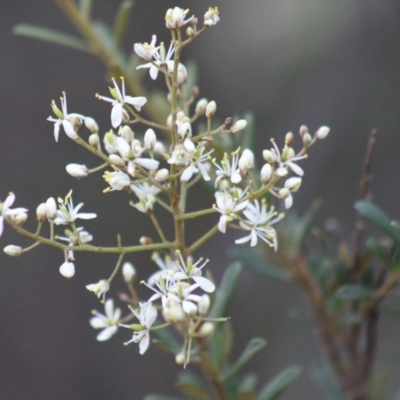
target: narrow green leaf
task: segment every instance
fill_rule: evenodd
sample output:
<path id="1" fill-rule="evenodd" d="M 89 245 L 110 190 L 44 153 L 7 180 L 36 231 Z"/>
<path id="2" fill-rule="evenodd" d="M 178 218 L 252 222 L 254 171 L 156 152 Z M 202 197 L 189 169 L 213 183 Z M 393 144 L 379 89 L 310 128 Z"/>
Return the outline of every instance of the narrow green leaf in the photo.
<path id="1" fill-rule="evenodd" d="M 100 21 L 93 21 L 92 24 L 93 29 L 98 37 L 101 39 L 103 45 L 110 51 L 115 52 L 115 48 L 114 44 L 113 35 L 109 27 L 104 22 Z"/>
<path id="2" fill-rule="evenodd" d="M 261 392 L 257 398 L 257 400 L 274 400 L 278 398 L 287 388 L 300 374 L 302 370 L 299 366 L 294 366 L 288 368 L 283 371 L 264 387 Z"/>
<path id="3" fill-rule="evenodd" d="M 113 35 L 114 39 L 114 43 L 117 48 L 120 46 L 122 40 L 129 22 L 132 12 L 134 4 L 133 0 L 124 0 L 120 5 L 117 11 L 114 23 L 114 30 Z"/>
<path id="4" fill-rule="evenodd" d="M 334 296 L 338 299 L 342 300 L 359 301 L 363 301 L 373 299 L 375 294 L 373 290 L 367 287 L 361 285 L 353 284 L 347 284 L 339 287 Z"/>
<path id="5" fill-rule="evenodd" d="M 86 43 L 86 42 L 72 35 L 65 33 L 52 29 L 34 25 L 21 23 L 16 25 L 15 25 L 12 31 L 14 34 L 24 36 L 58 45 L 90 53 L 90 49 Z"/>
<path id="6" fill-rule="evenodd" d="M 311 372 L 311 376 L 313 380 L 316 384 L 320 390 L 324 397 L 322 398 L 329 400 L 346 400 L 339 388 L 327 367 L 321 366 L 315 366 Z"/>
<path id="7" fill-rule="evenodd" d="M 151 394 L 146 396 L 145 396 L 144 400 L 182 400 L 182 398 L 166 396 L 165 395 Z"/>
<path id="8" fill-rule="evenodd" d="M 177 385 L 180 390 L 186 395 L 191 397 L 197 400 L 208 400 L 211 398 L 209 393 L 203 388 L 207 385 L 198 377 L 194 373 L 187 371 L 179 373 Z"/>
<path id="9" fill-rule="evenodd" d="M 235 364 L 224 373 L 220 378 L 221 382 L 222 381 L 236 374 L 268 343 L 265 339 L 261 338 L 254 338 L 251 339 Z"/>
<path id="10" fill-rule="evenodd" d="M 368 238 L 366 241 L 366 245 L 380 261 L 385 262 L 387 261 L 388 257 L 388 251 L 387 246 L 386 246 L 378 240 L 374 238 Z"/>
<path id="11" fill-rule="evenodd" d="M 195 60 L 187 60 L 189 61 L 185 62 L 185 66 L 187 70 L 187 81 L 185 87 L 186 85 L 186 95 L 188 99 L 191 97 L 191 90 L 198 85 L 198 76 L 199 78 L 198 66 Z"/>
<path id="12" fill-rule="evenodd" d="M 239 387 L 239 400 L 254 400 L 255 398 L 255 392 L 257 381 L 257 377 L 253 374 L 249 374 L 244 377 L 241 381 Z"/>
<path id="13" fill-rule="evenodd" d="M 211 309 L 209 314 L 210 318 L 215 318 L 228 316 L 227 315 L 232 302 L 237 288 L 238 282 L 242 267 L 241 267 L 240 263 L 236 262 L 231 265 L 226 271 L 222 279 L 222 281 L 217 291 L 215 301 Z"/>
<path id="14" fill-rule="evenodd" d="M 400 400 L 400 390 L 390 399 L 393 400 Z"/>
<path id="15" fill-rule="evenodd" d="M 311 230 L 317 213 L 321 206 L 321 201 L 316 200 L 318 201 L 314 201 L 304 215 L 300 218 L 296 224 L 296 234 L 294 235 L 295 249 L 296 253 L 300 251 Z"/>
<path id="16" fill-rule="evenodd" d="M 289 281 L 289 276 L 283 270 L 276 266 L 272 264 L 264 257 L 261 254 L 254 250 L 243 247 L 234 247 L 228 250 L 229 256 L 240 261 L 247 267 L 254 272 L 258 274 L 263 275 L 269 278 L 276 279 L 282 281 Z"/>
<path id="17" fill-rule="evenodd" d="M 399 244 L 400 244 L 400 232 L 393 225 L 392 227 L 391 221 L 383 211 L 379 208 L 373 204 L 367 201 L 360 201 L 355 204 L 355 208 L 357 212 L 385 233 Z"/>

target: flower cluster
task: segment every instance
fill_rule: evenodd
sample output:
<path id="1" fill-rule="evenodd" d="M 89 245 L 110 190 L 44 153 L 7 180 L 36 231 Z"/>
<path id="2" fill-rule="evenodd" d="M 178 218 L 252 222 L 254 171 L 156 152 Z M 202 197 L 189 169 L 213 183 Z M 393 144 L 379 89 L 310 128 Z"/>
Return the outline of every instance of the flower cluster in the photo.
<path id="1" fill-rule="evenodd" d="M 123 246 L 120 235 L 116 247 L 92 246 L 93 236 L 81 226 L 76 225 L 78 219 L 87 220 L 97 217 L 95 213 L 80 213 L 83 203 L 74 206 L 71 190 L 65 198 L 56 200 L 52 197 L 37 207 L 36 213 L 38 228 L 34 234 L 21 228 L 27 217 L 27 208 L 10 208 L 16 197 L 11 193 L 0 206 L 0 236 L 5 221 L 21 233 L 37 241 L 29 249 L 9 244 L 4 250 L 9 256 L 18 256 L 39 244 L 53 245 L 64 252 L 64 262 L 58 269 L 64 277 L 70 279 L 75 275 L 75 253 L 82 251 L 117 254 L 119 258 L 110 276 L 85 286 L 98 297 L 105 307 L 104 314 L 94 310 L 90 323 L 93 328 L 100 330 L 96 340 L 104 341 L 112 337 L 120 326 L 133 330 L 132 339 L 125 343 L 138 343 L 140 355 L 149 348 L 152 331 L 172 326 L 178 330 L 184 338 L 182 348 L 176 356 L 176 362 L 186 365 L 195 351 L 192 341 L 205 339 L 213 333 L 213 324 L 216 320 L 207 317 L 211 302 L 209 295 L 216 290 L 214 282 L 202 273 L 208 261 L 201 258 L 195 263 L 191 255 L 217 232 L 225 233 L 231 227 L 243 232 L 234 243 L 256 246 L 259 240 L 276 249 L 278 244 L 275 226 L 284 216 L 278 209 L 292 207 L 294 193 L 300 188 L 304 172 L 299 163 L 307 157 L 308 149 L 317 141 L 325 138 L 329 132 L 329 127 L 320 127 L 313 136 L 304 125 L 300 129 L 302 149 L 294 151 L 294 135 L 289 131 L 281 148 L 273 139 L 270 146 L 258 154 L 240 146 L 240 133 L 247 128 L 247 120 L 226 118 L 223 124 L 217 124 L 217 101 L 200 98 L 198 87 L 185 88 L 190 84 L 188 70 L 181 61 L 182 50 L 200 35 L 219 21 L 218 8 L 208 8 L 201 28 L 197 19 L 186 10 L 177 7 L 167 10 L 165 23 L 171 35 L 171 42 L 166 46 L 153 35 L 149 43 L 135 43 L 133 47 L 135 53 L 146 62 L 137 69 L 148 69 L 151 79 L 164 78 L 168 89 L 167 99 L 170 106 L 169 116 L 162 123 L 147 120 L 144 115 L 151 98 L 129 95 L 134 85 L 121 77 L 119 81 L 112 78 L 111 97 L 96 95 L 99 100 L 111 103 L 111 126 L 101 131 L 95 119 L 78 113 L 68 113 L 66 93 L 62 92 L 60 109 L 53 100 L 51 107 L 55 117 L 48 118 L 54 125 L 54 138 L 58 141 L 61 127 L 68 137 L 91 152 L 101 160 L 101 164 L 93 168 L 77 163 L 67 164 L 66 171 L 73 177 L 82 179 L 102 169 L 107 188 L 103 191 L 111 196 L 122 191 L 134 197 L 128 201 L 138 211 L 148 215 L 159 241 L 150 236 L 142 236 L 138 245 Z M 126 254 L 150 250 L 159 269 L 142 283 L 153 293 L 145 302 L 139 298 L 136 287 L 136 271 L 132 264 L 122 261 Z M 214 191 L 215 202 L 211 200 L 205 209 L 188 212 L 188 191 L 200 181 Z M 185 222 L 209 214 L 214 214 L 213 226 L 190 245 L 186 245 Z M 129 292 L 120 295 L 119 300 L 128 303 L 131 313 L 123 317 L 121 308 L 115 308 L 113 299 L 107 298 L 114 278 L 120 269 Z M 173 219 L 173 238 L 169 238 L 157 215 L 159 207 Z M 83 124 L 90 133 L 87 141 L 79 131 Z M 58 225 L 67 226 L 62 236 L 54 235 Z M 227 142 L 237 142 L 228 149 L 221 145 L 220 136 Z M 46 221 L 49 225 L 49 236 L 42 235 L 42 227 Z M 257 159 L 262 157 L 264 161 L 261 167 L 257 167 Z M 278 204 L 272 204 L 271 198 L 276 198 Z M 186 38 L 181 31 L 185 27 Z"/>

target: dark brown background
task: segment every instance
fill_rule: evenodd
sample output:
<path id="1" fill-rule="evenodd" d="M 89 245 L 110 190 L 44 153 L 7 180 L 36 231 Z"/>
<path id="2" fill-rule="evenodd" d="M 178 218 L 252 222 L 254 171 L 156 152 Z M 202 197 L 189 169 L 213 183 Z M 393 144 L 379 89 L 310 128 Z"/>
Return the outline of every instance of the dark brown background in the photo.
<path id="1" fill-rule="evenodd" d="M 352 203 L 357 199 L 359 174 L 366 142 L 371 126 L 378 126 L 380 134 L 374 161 L 373 200 L 399 221 L 400 81 L 400 6 L 397 1 L 383 0 L 215 0 L 213 4 L 203 1 L 138 0 L 126 43 L 127 50 L 136 42 L 148 41 L 155 31 L 163 40 L 169 40 L 163 20 L 166 9 L 176 5 L 190 8 L 199 18 L 210 5 L 220 6 L 221 22 L 188 50 L 185 56 L 199 62 L 201 95 L 217 100 L 220 118 L 249 110 L 256 114 L 257 148 L 266 148 L 270 136 L 282 140 L 284 133 L 306 123 L 312 131 L 324 123 L 332 128 L 329 138 L 314 149 L 309 160 L 303 163 L 306 174 L 302 188 L 295 198 L 295 206 L 301 213 L 317 196 L 324 201 L 320 220 L 335 214 L 344 222 L 344 232 L 349 232 L 353 221 Z M 150 391 L 172 393 L 176 370 L 172 359 L 153 347 L 145 356 L 140 356 L 135 345 L 125 348 L 121 343 L 129 338 L 129 331 L 122 331 L 111 341 L 99 345 L 88 323 L 91 308 L 100 308 L 94 296 L 83 286 L 108 276 L 115 261 L 113 257 L 77 255 L 77 276 L 68 282 L 57 272 L 64 256 L 53 249 L 41 248 L 17 260 L 0 254 L 0 399 L 73 399 L 139 399 Z M 27 225 L 34 229 L 34 208 L 50 196 L 63 196 L 73 187 L 76 201 L 85 201 L 84 211 L 97 212 L 100 217 L 84 225 L 95 234 L 95 243 L 112 244 L 118 231 L 136 243 L 139 235 L 152 233 L 143 216 L 133 212 L 122 193 L 101 194 L 104 184 L 99 174 L 88 180 L 75 181 L 65 173 L 65 165 L 74 162 L 96 165 L 94 160 L 62 134 L 59 143 L 54 142 L 52 125 L 45 120 L 50 113 L 50 101 L 64 90 L 68 92 L 69 110 L 96 117 L 103 131 L 109 128 L 109 106 L 94 99 L 94 93 L 107 94 L 104 70 L 100 63 L 89 55 L 12 35 L 11 29 L 18 22 L 42 24 L 72 33 L 73 29 L 52 1 L 0 0 L 0 197 L 2 201 L 10 190 L 17 194 L 16 206 L 29 206 L 32 221 Z M 290 312 L 304 310 L 299 296 L 289 285 L 261 280 L 246 271 L 242 276 L 232 320 L 237 333 L 235 352 L 236 356 L 251 336 L 264 336 L 270 343 L 252 365 L 259 373 L 262 382 L 288 365 L 294 363 L 304 365 L 304 373 L 282 399 L 321 398 L 310 379 L 320 360 L 310 327 L 290 317 Z M 398 322 L 385 318 L 377 367 L 389 376 L 389 393 L 396 392 L 400 354 Z M 220 235 L 201 253 L 211 258 L 210 267 L 218 278 L 229 262 L 220 249 L 232 242 L 233 237 Z M 93 13 L 110 23 L 118 1 L 97 0 Z M 132 259 L 142 280 L 154 266 L 142 255 Z M 7 228 L 1 240 L 2 245 L 27 243 Z M 201 192 L 204 201 L 213 201 L 208 193 Z M 133 225 L 125 226 L 128 218 Z"/>

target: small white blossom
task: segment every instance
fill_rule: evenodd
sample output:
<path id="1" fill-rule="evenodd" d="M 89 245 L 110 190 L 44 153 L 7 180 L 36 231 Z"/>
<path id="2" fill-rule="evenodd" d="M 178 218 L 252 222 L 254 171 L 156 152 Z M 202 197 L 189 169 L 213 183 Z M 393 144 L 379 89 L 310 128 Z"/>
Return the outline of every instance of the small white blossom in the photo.
<path id="1" fill-rule="evenodd" d="M 250 246 L 253 247 L 257 244 L 258 237 L 276 249 L 277 249 L 277 237 L 275 229 L 270 226 L 274 224 L 282 218 L 273 210 L 267 212 L 265 203 L 260 204 L 256 199 L 254 203 L 255 204 L 249 203 L 246 209 L 243 213 L 246 219 L 239 222 L 241 227 L 246 230 L 250 230 L 250 234 L 247 236 L 235 241 L 236 244 L 246 243 L 246 242 L 250 241 Z"/>
<path id="2" fill-rule="evenodd" d="M 282 190 L 288 190 L 288 194 L 285 198 L 285 205 L 286 209 L 290 208 L 292 206 L 293 202 L 292 192 L 295 192 L 300 188 L 302 180 L 300 177 L 293 177 L 286 180 L 284 185 L 284 189 L 281 190 L 280 193 L 282 196 Z"/>
<path id="3" fill-rule="evenodd" d="M 240 158 L 239 157 L 238 165 L 242 175 L 247 176 L 250 171 L 254 168 L 254 155 L 252 151 L 248 149 L 244 149 L 242 154 Z"/>
<path id="4" fill-rule="evenodd" d="M 217 24 L 219 21 L 220 20 L 218 7 L 209 7 L 208 11 L 205 13 L 204 18 L 204 25 L 208 26 L 212 26 Z"/>
<path id="5" fill-rule="evenodd" d="M 56 143 L 59 137 L 59 130 L 62 125 L 67 136 L 74 140 L 78 138 L 78 136 L 75 130 L 75 124 L 77 123 L 80 125 L 85 118 L 85 117 L 79 114 L 74 113 L 68 114 L 67 109 L 67 104 L 66 95 L 63 91 L 63 95 L 60 99 L 61 103 L 61 111 L 57 106 L 54 100 L 52 101 L 51 106 L 53 111 L 57 118 L 48 117 L 48 121 L 54 122 L 54 135 Z"/>
<path id="6" fill-rule="evenodd" d="M 105 311 L 105 315 L 100 313 L 95 310 L 91 312 L 95 315 L 89 321 L 91 326 L 95 329 L 102 329 L 96 338 L 99 341 L 105 341 L 109 339 L 117 332 L 120 319 L 121 315 L 121 310 L 117 307 L 114 311 L 114 303 L 112 299 L 108 299 L 105 303 L 104 307 Z"/>
<path id="7" fill-rule="evenodd" d="M 124 280 L 127 283 L 129 283 L 133 281 L 136 275 L 136 270 L 133 265 L 133 264 L 129 262 L 125 262 L 122 267 L 122 272 Z"/>
<path id="8" fill-rule="evenodd" d="M 215 182 L 215 186 L 217 186 L 221 179 L 228 179 L 234 184 L 241 182 L 242 178 L 240 171 L 238 167 L 239 149 L 230 155 L 232 155 L 232 162 L 230 163 L 228 158 L 228 154 L 226 152 L 221 162 L 221 166 L 215 163 L 215 160 L 212 161 L 217 168 L 216 174 L 217 176 Z"/>
<path id="9" fill-rule="evenodd" d="M 133 205 L 139 210 L 144 213 L 153 210 L 153 206 L 156 200 L 156 196 L 161 190 L 155 186 L 151 185 L 145 182 L 137 185 L 131 185 L 130 188 L 136 195 L 139 199 L 139 203 Z"/>
<path id="10" fill-rule="evenodd" d="M 330 131 L 330 128 L 326 126 L 321 126 L 317 131 L 315 134 L 316 137 L 321 140 L 327 137 Z"/>
<path id="11" fill-rule="evenodd" d="M 3 249 L 4 253 L 12 257 L 17 257 L 21 255 L 22 253 L 22 249 L 20 246 L 12 245 L 8 245 Z"/>
<path id="12" fill-rule="evenodd" d="M 185 18 L 189 10 L 190 9 L 185 10 L 179 7 L 175 7 L 172 9 L 168 9 L 165 17 L 166 23 L 166 27 L 169 29 L 178 29 L 189 22 L 194 18 L 194 15 L 191 17 L 185 20 Z"/>
<path id="13" fill-rule="evenodd" d="M 73 246 L 78 244 L 81 243 L 87 243 L 93 240 L 93 236 L 88 232 L 83 230 L 85 228 L 81 227 L 77 227 L 79 228 L 76 228 L 76 232 L 71 231 L 67 229 L 65 231 L 65 235 L 67 236 L 58 236 L 57 239 L 60 240 L 65 241 L 69 243 L 69 245 Z"/>
<path id="14" fill-rule="evenodd" d="M 186 167 L 181 176 L 181 181 L 189 181 L 194 174 L 200 172 L 202 176 L 205 181 L 209 181 L 211 179 L 204 164 L 209 161 L 209 156 L 212 151 L 207 152 L 203 155 L 204 147 L 205 146 L 199 145 L 196 149 L 193 143 L 188 139 L 185 143 L 185 147 L 188 152 L 188 156 L 190 156 L 191 160 L 188 166 Z M 192 145 L 188 148 L 189 143 Z"/>
<path id="15" fill-rule="evenodd" d="M 104 304 L 105 299 L 105 295 L 107 291 L 108 291 L 110 286 L 110 282 L 108 280 L 102 279 L 104 280 L 100 280 L 98 283 L 90 284 L 86 285 L 87 290 L 94 292 L 95 294 L 98 298 L 102 297 L 102 301 Z"/>
<path id="16" fill-rule="evenodd" d="M 153 306 L 151 302 L 144 304 L 140 304 L 140 311 L 138 312 L 131 308 L 131 310 L 136 317 L 139 321 L 140 325 L 133 324 L 131 325 L 121 325 L 134 330 L 132 339 L 124 344 L 127 345 L 132 342 L 139 343 L 139 352 L 141 355 L 145 353 L 149 346 L 150 342 L 150 330 L 157 317 L 157 309 Z"/>
<path id="17" fill-rule="evenodd" d="M 36 212 L 37 220 L 41 222 L 45 221 L 47 217 L 47 207 L 45 203 L 42 203 L 37 207 Z"/>
<path id="18" fill-rule="evenodd" d="M 9 194 L 4 202 L 0 203 L 0 238 L 2 234 L 4 227 L 4 219 L 6 218 L 15 219 L 18 215 L 23 214 L 25 214 L 28 210 L 25 208 L 21 208 L 23 207 L 12 209 L 10 208 L 14 202 L 15 201 L 15 197 L 14 193 L 9 193 Z"/>
<path id="19" fill-rule="evenodd" d="M 232 133 L 236 133 L 246 128 L 247 126 L 247 121 L 243 119 L 237 121 L 232 125 L 231 130 Z"/>
<path id="20" fill-rule="evenodd" d="M 109 189 L 110 191 L 117 190 L 122 190 L 125 188 L 130 186 L 131 182 L 130 177 L 125 173 L 119 170 L 113 172 L 105 171 L 103 177 L 108 184 L 110 185 L 111 189 Z"/>
<path id="21" fill-rule="evenodd" d="M 159 47 L 155 47 L 156 42 L 157 40 L 156 35 L 152 35 L 152 39 L 150 43 L 150 44 L 146 42 L 144 43 L 135 43 L 134 46 L 134 50 L 137 55 L 147 61 L 150 61 L 158 51 Z"/>
<path id="22" fill-rule="evenodd" d="M 149 150 L 153 150 L 156 142 L 157 140 L 155 133 L 153 129 L 150 128 L 146 130 L 144 137 L 144 142 L 145 148 Z"/>
<path id="23" fill-rule="evenodd" d="M 276 170 L 276 174 L 281 177 L 286 176 L 288 172 L 288 167 L 296 174 L 303 177 L 304 172 L 302 168 L 296 164 L 296 161 L 303 159 L 307 157 L 306 155 L 302 156 L 298 156 L 296 157 L 294 152 L 292 148 L 285 146 L 281 154 L 278 147 L 273 139 L 271 139 L 274 149 L 271 149 L 271 154 L 272 152 L 278 164 L 278 168 Z M 268 153 L 262 153 L 267 162 L 269 162 L 266 158 Z M 272 158 L 272 153 L 270 157 Z"/>
<path id="24" fill-rule="evenodd" d="M 98 216 L 94 213 L 79 213 L 79 210 L 83 207 L 83 202 L 74 207 L 73 202 L 71 195 L 71 191 L 66 197 L 64 201 L 60 201 L 59 205 L 59 209 L 57 211 L 57 216 L 54 220 L 54 224 L 61 225 L 59 224 L 65 225 L 73 223 L 77 219 L 92 219 Z"/>
<path id="25" fill-rule="evenodd" d="M 51 197 L 47 199 L 46 204 L 47 214 L 47 218 L 51 220 L 55 218 L 57 214 L 57 205 L 55 199 L 52 197 Z"/>
<path id="26" fill-rule="evenodd" d="M 235 188 L 232 194 L 227 192 L 215 192 L 216 202 L 216 209 L 221 215 L 218 225 L 219 232 L 225 233 L 228 223 L 236 219 L 238 214 L 242 212 L 248 206 L 249 200 L 243 200 L 244 193 L 241 189 Z"/>
<path id="27" fill-rule="evenodd" d="M 205 114 L 207 118 L 211 118 L 215 115 L 217 107 L 216 102 L 214 101 L 210 101 L 207 105 L 206 109 Z"/>
<path id="28" fill-rule="evenodd" d="M 113 103 L 112 104 L 111 118 L 112 126 L 116 128 L 121 125 L 122 121 L 129 121 L 129 115 L 127 111 L 124 107 L 124 104 L 128 104 L 134 107 L 139 112 L 148 100 L 144 96 L 135 97 L 129 96 L 125 94 L 125 84 L 124 79 L 125 78 L 121 77 L 122 82 L 121 86 L 123 90 L 120 90 L 114 78 L 112 80 L 115 88 L 109 88 L 111 94 L 113 98 L 110 98 L 98 95 L 96 96 L 101 100 Z"/>

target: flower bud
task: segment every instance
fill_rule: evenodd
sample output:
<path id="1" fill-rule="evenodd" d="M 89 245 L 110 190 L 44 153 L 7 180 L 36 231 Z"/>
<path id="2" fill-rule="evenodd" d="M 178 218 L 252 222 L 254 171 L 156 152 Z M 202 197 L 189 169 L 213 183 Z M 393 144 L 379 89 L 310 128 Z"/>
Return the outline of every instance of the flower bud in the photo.
<path id="1" fill-rule="evenodd" d="M 45 203 L 42 203 L 37 207 L 36 212 L 37 220 L 40 222 L 42 222 L 46 220 L 47 216 L 47 208 Z"/>
<path id="2" fill-rule="evenodd" d="M 262 154 L 265 161 L 268 163 L 272 164 L 276 162 L 277 161 L 277 157 L 276 153 L 270 150 L 264 150 Z"/>
<path id="3" fill-rule="evenodd" d="M 311 136 L 308 132 L 303 135 L 303 146 L 305 147 L 309 147 L 312 141 L 312 137 Z"/>
<path id="4" fill-rule="evenodd" d="M 177 353 L 175 357 L 175 361 L 178 365 L 182 365 L 185 364 L 186 358 L 185 359 L 185 354 L 182 352 L 178 352 L 180 353 Z"/>
<path id="5" fill-rule="evenodd" d="M 8 255 L 13 257 L 17 257 L 21 255 L 22 253 L 22 249 L 20 246 L 12 245 L 8 245 L 3 249 L 4 253 Z"/>
<path id="6" fill-rule="evenodd" d="M 217 107 L 216 102 L 214 101 L 210 101 L 207 105 L 205 114 L 207 118 L 211 118 L 215 115 Z"/>
<path id="7" fill-rule="evenodd" d="M 172 116 L 171 114 L 167 117 L 166 124 L 170 129 L 172 126 Z"/>
<path id="8" fill-rule="evenodd" d="M 245 149 L 239 159 L 238 164 L 239 168 L 242 173 L 242 174 L 247 175 L 254 167 L 254 155 L 252 151 L 248 149 Z"/>
<path id="9" fill-rule="evenodd" d="M 203 294 L 198 302 L 198 310 L 199 314 L 205 316 L 208 312 L 210 305 L 210 298 L 207 294 Z"/>
<path id="10" fill-rule="evenodd" d="M 299 130 L 300 136 L 302 137 L 309 132 L 308 127 L 306 125 L 302 125 Z"/>
<path id="11" fill-rule="evenodd" d="M 287 146 L 291 146 L 293 144 L 294 140 L 294 136 L 292 132 L 288 132 L 285 136 L 285 143 Z"/>
<path id="12" fill-rule="evenodd" d="M 262 168 L 260 174 L 261 181 L 264 183 L 267 183 L 270 179 L 272 175 L 272 168 L 270 164 L 266 163 Z"/>
<path id="13" fill-rule="evenodd" d="M 118 134 L 127 142 L 130 143 L 134 138 L 135 134 L 129 126 L 130 125 L 125 125 L 119 128 Z"/>
<path id="14" fill-rule="evenodd" d="M 242 130 L 246 128 L 247 124 L 247 121 L 243 119 L 237 121 L 232 125 L 231 130 L 232 133 L 235 133 Z"/>
<path id="15" fill-rule="evenodd" d="M 140 244 L 143 245 L 143 246 L 152 244 L 153 242 L 152 238 L 151 238 L 147 236 L 142 236 L 139 240 Z"/>
<path id="16" fill-rule="evenodd" d="M 132 263 L 128 262 L 126 262 L 123 264 L 122 271 L 123 277 L 125 282 L 128 283 L 133 282 L 136 276 L 136 271 Z"/>
<path id="17" fill-rule="evenodd" d="M 111 164 L 121 168 L 125 167 L 125 162 L 119 155 L 115 154 L 112 154 L 108 157 Z"/>
<path id="18" fill-rule="evenodd" d="M 87 129 L 93 133 L 98 133 L 99 129 L 97 122 L 92 118 L 90 117 L 85 117 L 84 122 Z"/>
<path id="19" fill-rule="evenodd" d="M 329 135 L 330 128 L 326 126 L 321 126 L 317 131 L 315 134 L 316 137 L 321 140 L 327 137 L 328 133 Z"/>
<path id="20" fill-rule="evenodd" d="M 46 214 L 48 219 L 53 219 L 56 217 L 57 209 L 57 205 L 55 199 L 52 197 L 50 197 L 46 202 L 47 214 Z"/>
<path id="21" fill-rule="evenodd" d="M 206 337 L 211 335 L 214 331 L 214 326 L 212 322 L 205 322 L 200 328 L 198 332 L 198 334 L 202 337 Z"/>
<path id="22" fill-rule="evenodd" d="M 163 155 L 166 153 L 165 147 L 163 143 L 159 141 L 158 140 L 155 144 L 154 148 L 154 152 L 158 154 Z"/>
<path id="23" fill-rule="evenodd" d="M 99 137 L 97 133 L 94 133 L 90 135 L 88 141 L 89 143 L 92 147 L 97 148 L 99 147 Z"/>
<path id="24" fill-rule="evenodd" d="M 22 212 L 15 215 L 12 215 L 11 218 L 14 224 L 18 226 L 19 226 L 23 225 L 26 221 L 28 217 L 28 215 L 26 212 Z"/>
<path id="25" fill-rule="evenodd" d="M 75 268 L 73 263 L 68 261 L 66 261 L 60 266 L 59 270 L 60 274 L 64 277 L 68 279 L 72 278 L 75 274 Z"/>
<path id="26" fill-rule="evenodd" d="M 192 37 L 196 34 L 195 33 L 194 29 L 190 26 L 186 29 L 186 34 L 188 37 Z"/>
<path id="27" fill-rule="evenodd" d="M 205 114 L 208 102 L 209 101 L 205 98 L 201 98 L 197 103 L 195 109 L 195 113 L 200 115 L 204 115 Z"/>
<path id="28" fill-rule="evenodd" d="M 144 136 L 144 142 L 145 148 L 149 150 L 153 150 L 157 139 L 156 140 L 156 135 L 153 129 L 149 128 L 151 129 L 147 129 Z"/>
<path id="29" fill-rule="evenodd" d="M 165 168 L 158 170 L 155 175 L 154 178 L 155 181 L 160 183 L 163 182 L 168 179 L 169 175 L 169 170 Z"/>
<path id="30" fill-rule="evenodd" d="M 279 190 L 278 194 L 280 199 L 286 199 L 289 195 L 290 197 L 290 190 L 287 188 L 283 188 Z"/>
<path id="31" fill-rule="evenodd" d="M 81 165 L 72 163 L 66 166 L 66 171 L 73 177 L 78 178 L 82 178 L 87 176 L 89 172 L 86 166 L 85 165 Z"/>

